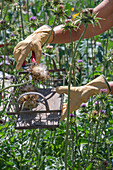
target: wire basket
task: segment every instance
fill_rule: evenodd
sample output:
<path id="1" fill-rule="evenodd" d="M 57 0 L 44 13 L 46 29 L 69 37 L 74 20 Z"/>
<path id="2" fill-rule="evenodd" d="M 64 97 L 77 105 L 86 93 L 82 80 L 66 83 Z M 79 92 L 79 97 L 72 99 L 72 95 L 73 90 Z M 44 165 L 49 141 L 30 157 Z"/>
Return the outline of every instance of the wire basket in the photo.
<path id="1" fill-rule="evenodd" d="M 63 99 L 63 95 L 61 94 L 56 93 L 56 89 L 55 87 L 66 84 L 65 83 L 65 69 L 57 69 L 54 59 L 52 59 L 53 63 L 53 67 L 52 69 L 48 69 L 50 78 L 44 82 L 39 82 L 37 85 L 37 83 L 32 81 L 32 82 L 24 86 L 28 85 L 33 87 L 33 91 L 22 92 L 23 86 L 15 87 L 7 107 L 7 115 L 14 115 L 15 127 L 17 129 L 27 129 L 46 128 L 55 128 L 59 126 L 59 121 L 61 117 Z M 27 71 L 22 71 L 24 72 L 19 72 L 16 78 L 15 83 L 16 84 L 18 84 L 26 82 L 29 78 L 29 72 Z M 27 97 L 26 96 L 28 97 L 29 101 L 22 102 L 22 100 Z"/>

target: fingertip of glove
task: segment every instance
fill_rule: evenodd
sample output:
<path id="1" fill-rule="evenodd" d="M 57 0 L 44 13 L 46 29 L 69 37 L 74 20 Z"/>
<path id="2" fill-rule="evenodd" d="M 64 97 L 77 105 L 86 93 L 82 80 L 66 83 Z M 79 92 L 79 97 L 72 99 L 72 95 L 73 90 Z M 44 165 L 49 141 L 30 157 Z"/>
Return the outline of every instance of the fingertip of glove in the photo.
<path id="1" fill-rule="evenodd" d="M 63 86 L 58 86 L 60 87 L 56 87 L 56 92 L 60 94 L 62 93 L 61 87 Z"/>
<path id="2" fill-rule="evenodd" d="M 21 67 L 21 66 L 16 65 L 16 70 L 18 70 L 19 71 Z"/>

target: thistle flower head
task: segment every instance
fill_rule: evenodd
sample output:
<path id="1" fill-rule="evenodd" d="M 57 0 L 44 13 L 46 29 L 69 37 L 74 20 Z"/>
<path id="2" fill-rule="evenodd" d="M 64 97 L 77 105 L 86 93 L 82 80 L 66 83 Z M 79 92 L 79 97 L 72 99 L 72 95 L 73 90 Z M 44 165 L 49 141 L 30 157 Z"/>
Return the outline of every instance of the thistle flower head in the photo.
<path id="1" fill-rule="evenodd" d="M 100 92 L 105 93 L 107 92 L 107 89 L 100 89 Z"/>
<path id="2" fill-rule="evenodd" d="M 95 101 L 95 105 L 100 104 L 102 102 L 98 101 Z"/>
<path id="3" fill-rule="evenodd" d="M 14 37 L 15 36 L 12 32 L 12 34 L 10 34 L 10 37 Z"/>
<path id="4" fill-rule="evenodd" d="M 69 118 L 70 116 L 71 118 L 76 116 L 73 114 L 69 114 Z"/>
<path id="5" fill-rule="evenodd" d="M 86 107 L 86 104 L 84 103 L 80 106 L 84 108 Z"/>
<path id="6" fill-rule="evenodd" d="M 105 114 L 105 110 L 102 110 L 102 113 Z"/>
<path id="7" fill-rule="evenodd" d="M 83 63 L 83 60 L 79 59 L 78 62 L 79 63 Z"/>
<path id="8" fill-rule="evenodd" d="M 35 21 L 36 20 L 36 16 L 31 16 L 30 20 L 33 21 Z"/>

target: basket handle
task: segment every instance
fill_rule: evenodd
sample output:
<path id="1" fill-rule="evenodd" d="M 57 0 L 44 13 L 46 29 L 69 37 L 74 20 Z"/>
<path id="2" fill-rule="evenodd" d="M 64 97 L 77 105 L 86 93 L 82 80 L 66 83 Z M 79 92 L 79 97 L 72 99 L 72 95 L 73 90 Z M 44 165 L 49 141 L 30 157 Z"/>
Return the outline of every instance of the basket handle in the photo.
<path id="1" fill-rule="evenodd" d="M 28 92 L 21 94 L 18 99 L 17 101 L 17 105 L 16 108 L 17 112 L 20 111 L 19 106 L 19 102 L 22 97 L 26 95 L 29 95 L 32 94 L 30 95 L 34 94 L 40 96 L 44 99 L 46 107 L 46 110 L 49 111 L 50 110 L 49 107 L 47 100 L 41 93 L 37 92 Z"/>

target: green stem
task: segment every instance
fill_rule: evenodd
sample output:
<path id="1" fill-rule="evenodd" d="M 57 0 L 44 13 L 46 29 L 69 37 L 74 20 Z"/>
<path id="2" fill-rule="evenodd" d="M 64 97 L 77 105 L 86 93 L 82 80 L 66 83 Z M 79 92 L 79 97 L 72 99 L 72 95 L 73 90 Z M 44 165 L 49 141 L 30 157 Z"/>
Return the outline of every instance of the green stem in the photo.
<path id="1" fill-rule="evenodd" d="M 22 132 L 21 135 L 22 133 L 21 142 L 21 155 L 20 166 L 20 170 L 24 169 L 22 167 L 23 154 L 23 138 L 24 130 L 22 128 Z"/>
<path id="2" fill-rule="evenodd" d="M 77 49 L 85 33 L 87 29 L 88 23 L 86 23 L 85 26 L 84 31 L 83 31 L 81 36 L 75 48 L 75 50 L 74 57 L 76 55 Z"/>
<path id="3" fill-rule="evenodd" d="M 69 127 L 69 119 L 70 105 L 70 89 L 71 79 L 72 65 L 70 65 L 69 77 L 68 88 L 68 101 L 67 114 L 67 118 L 66 131 L 65 147 L 65 170 L 67 170 L 67 153 L 68 141 Z M 70 31 L 69 29 L 71 38 L 72 50 L 72 64 L 74 59 L 73 52 L 73 42 L 71 29 Z"/>
<path id="4" fill-rule="evenodd" d="M 22 28 L 23 38 L 24 40 L 24 30 L 23 21 L 22 12 L 21 5 L 21 1 L 19 0 L 20 11 L 21 21 Z"/>
<path id="5" fill-rule="evenodd" d="M 2 88 L 4 88 L 4 85 L 5 81 L 4 83 L 5 77 L 5 62 L 6 50 L 6 28 L 4 31 L 4 57 L 3 70 L 3 81 Z"/>
<path id="6" fill-rule="evenodd" d="M 30 82 L 30 80 L 28 81 L 23 83 L 17 84 L 13 84 L 7 87 L 0 90 L 0 94 L 3 90 L 4 91 L 9 88 L 14 87 L 18 87 L 26 84 Z"/>
<path id="7" fill-rule="evenodd" d="M 7 14 L 9 7 L 9 2 L 6 9 L 3 19 L 4 21 Z"/>
<path id="8" fill-rule="evenodd" d="M 72 159 L 71 157 L 72 161 L 72 169 L 74 170 L 74 151 L 73 153 L 74 149 L 74 135 L 72 123 L 71 124 L 71 133 L 72 145 Z"/>
<path id="9" fill-rule="evenodd" d="M 69 126 L 69 120 L 70 106 L 70 90 L 71 78 L 72 68 L 73 70 L 74 56 L 76 55 L 77 49 L 85 33 L 87 29 L 88 24 L 86 22 L 84 30 L 75 48 L 75 52 L 73 52 L 73 42 L 71 29 L 70 31 L 69 29 L 70 33 L 72 48 L 72 64 L 70 66 L 69 76 L 68 89 L 68 102 L 67 113 L 67 117 L 66 132 L 65 147 L 65 170 L 67 170 L 67 154 L 68 140 Z"/>
<path id="10" fill-rule="evenodd" d="M 28 21 L 29 23 L 29 0 L 27 0 L 27 11 Z"/>
<path id="11" fill-rule="evenodd" d="M 87 160 L 86 165 L 87 165 L 89 158 L 90 150 L 90 148 L 89 144 L 90 146 L 91 133 L 92 127 L 91 126 L 91 122 L 90 121 L 92 120 L 89 119 L 90 132 L 88 136 L 88 143 L 86 152 L 84 158 L 83 165 L 85 165 L 85 160 L 87 155 Z"/>
<path id="12" fill-rule="evenodd" d="M 91 37 L 91 49 L 92 59 L 93 67 L 93 71 L 92 69 L 93 73 L 92 72 L 93 75 L 93 79 L 94 77 L 95 65 L 95 57 L 93 51 L 93 45 L 92 41 L 93 39 Z"/>
<path id="13" fill-rule="evenodd" d="M 95 131 L 95 135 L 92 142 L 93 146 L 93 149 L 91 146 L 92 150 L 92 155 L 95 155 L 94 154 L 94 150 L 96 145 L 97 134 L 100 121 L 100 117 L 99 116 L 97 123 Z M 94 156 L 92 156 L 91 160 L 94 158 L 92 157 Z"/>
<path id="14" fill-rule="evenodd" d="M 0 18 L 2 18 L 2 14 L 4 7 L 3 9 L 4 4 L 4 0 L 2 0 L 1 12 L 1 17 Z"/>
<path id="15" fill-rule="evenodd" d="M 42 45 L 42 49 L 44 46 L 47 42 L 52 34 L 55 24 L 57 18 L 55 17 L 52 28 L 48 37 L 44 43 Z"/>
<path id="16" fill-rule="evenodd" d="M 88 57 L 89 57 L 88 54 L 89 56 L 88 51 L 89 46 L 88 43 L 88 38 L 87 41 L 87 46 L 86 50 L 87 60 L 87 80 L 88 78 L 87 83 L 89 80 L 89 68 Z"/>
<path id="17" fill-rule="evenodd" d="M 34 148 L 33 153 L 32 159 L 30 163 L 29 168 L 29 170 L 33 162 L 33 160 L 35 157 L 35 152 L 37 154 L 38 153 L 37 149 L 39 144 L 40 135 L 41 133 L 41 129 L 39 129 L 39 132 L 36 138 L 36 144 Z"/>

